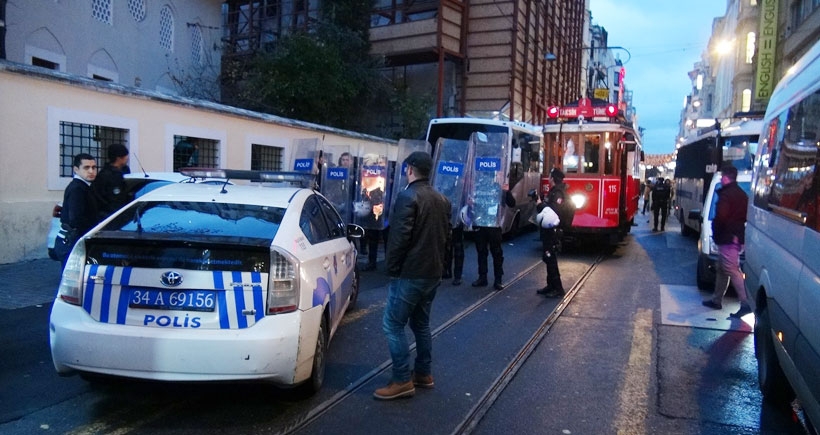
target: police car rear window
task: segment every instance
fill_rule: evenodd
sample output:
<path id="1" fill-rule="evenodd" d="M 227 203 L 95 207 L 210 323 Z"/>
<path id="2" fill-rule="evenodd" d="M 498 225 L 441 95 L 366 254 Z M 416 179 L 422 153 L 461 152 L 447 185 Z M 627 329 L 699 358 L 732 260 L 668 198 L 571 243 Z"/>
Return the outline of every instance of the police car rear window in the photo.
<path id="1" fill-rule="evenodd" d="M 183 236 L 199 239 L 203 237 L 234 238 L 260 238 L 272 240 L 276 234 L 285 212 L 284 208 L 257 205 L 182 201 L 136 202 L 122 212 L 101 230 L 109 232 L 131 233 L 148 236 L 154 235 Z"/>

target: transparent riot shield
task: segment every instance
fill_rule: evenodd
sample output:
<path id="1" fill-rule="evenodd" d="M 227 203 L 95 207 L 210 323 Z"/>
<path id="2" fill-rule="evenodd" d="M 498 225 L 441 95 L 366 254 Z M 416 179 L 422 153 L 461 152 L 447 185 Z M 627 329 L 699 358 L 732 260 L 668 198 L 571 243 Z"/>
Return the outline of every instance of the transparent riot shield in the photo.
<path id="1" fill-rule="evenodd" d="M 399 192 L 408 185 L 406 170 L 406 165 L 403 164 L 404 160 L 412 153 L 416 151 L 420 151 L 430 153 L 431 147 L 429 143 L 425 140 L 420 140 L 400 139 L 398 144 L 395 173 L 392 179 L 393 180 L 390 198 L 391 198 L 390 205 L 394 204 Z"/>
<path id="2" fill-rule="evenodd" d="M 333 146 L 325 148 L 323 155 L 325 162 L 322 167 L 320 191 L 334 206 L 341 216 L 345 223 L 352 223 L 352 204 L 354 197 L 355 182 L 354 161 L 349 146 Z"/>
<path id="3" fill-rule="evenodd" d="M 386 224 L 385 213 L 386 213 L 385 202 L 388 183 L 388 161 L 386 145 L 382 152 L 368 152 L 359 157 L 359 164 L 356 173 L 356 189 L 353 206 L 353 222 L 366 229 L 377 230 L 383 230 Z"/>
<path id="4" fill-rule="evenodd" d="M 464 194 L 469 166 L 468 162 L 472 159 L 470 141 L 440 138 L 436 145 L 433 157 L 433 172 L 431 176 L 431 182 L 434 188 L 448 198 L 451 204 L 451 226 L 456 227 L 460 222 L 459 214 L 464 204 Z"/>
<path id="5" fill-rule="evenodd" d="M 293 144 L 293 161 L 292 170 L 296 172 L 305 173 L 309 173 L 317 176 L 317 186 L 320 182 L 319 176 L 320 172 L 320 159 L 319 138 L 311 138 L 309 139 L 294 139 Z"/>
<path id="6" fill-rule="evenodd" d="M 506 187 L 508 170 L 507 143 L 507 134 L 491 133 L 479 133 L 472 133 L 470 140 L 473 153 L 470 176 L 466 190 L 467 194 L 466 204 L 472 208 L 473 226 L 494 227 L 500 227 L 503 214 L 503 194 Z"/>

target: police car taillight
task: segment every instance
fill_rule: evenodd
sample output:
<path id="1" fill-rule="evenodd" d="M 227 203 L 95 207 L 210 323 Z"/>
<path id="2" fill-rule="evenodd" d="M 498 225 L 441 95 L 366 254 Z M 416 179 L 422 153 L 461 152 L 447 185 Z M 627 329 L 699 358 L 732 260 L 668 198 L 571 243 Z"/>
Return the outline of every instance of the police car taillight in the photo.
<path id="1" fill-rule="evenodd" d="M 86 253 L 84 239 L 80 239 L 75 245 L 68 259 L 62 274 L 62 278 L 58 290 L 58 295 L 59 299 L 69 304 L 78 305 L 82 304 L 82 285 Z"/>
<path id="2" fill-rule="evenodd" d="M 269 274 L 267 314 L 278 314 L 292 312 L 298 308 L 299 296 L 299 268 L 298 261 L 293 257 L 284 253 L 272 251 L 271 256 L 271 264 Z"/>

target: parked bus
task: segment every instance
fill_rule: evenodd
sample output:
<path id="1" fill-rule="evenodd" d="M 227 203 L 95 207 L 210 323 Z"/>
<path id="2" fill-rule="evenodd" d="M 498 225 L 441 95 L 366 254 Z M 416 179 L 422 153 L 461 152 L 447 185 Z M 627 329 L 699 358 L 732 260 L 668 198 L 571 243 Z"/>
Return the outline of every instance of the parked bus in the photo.
<path id="1" fill-rule="evenodd" d="M 688 140 L 677 150 L 674 185 L 675 213 L 681 225 L 681 234 L 686 235 L 700 233 L 703 225 L 703 206 L 712 178 L 724 163 L 732 163 L 738 170 L 740 179 L 749 178 L 752 166 L 752 155 L 757 146 L 762 121 L 742 117 L 723 128 L 718 125 L 703 131 L 699 135 Z"/>
<path id="2" fill-rule="evenodd" d="M 746 260 L 743 268 L 746 275 L 746 290 L 755 315 L 754 335 L 760 388 L 766 399 L 786 404 L 796 395 L 808 419 L 817 427 L 820 423 L 820 300 L 820 181 L 818 166 L 820 155 L 820 41 L 788 71 L 772 93 L 764 119 L 759 152 L 755 160 L 752 189 L 746 231 Z"/>
<path id="3" fill-rule="evenodd" d="M 565 173 L 564 181 L 568 186 L 568 194 L 576 208 L 576 212 L 571 229 L 565 231 L 565 237 L 575 238 L 590 237 L 616 244 L 630 230 L 637 212 L 640 195 L 642 149 L 639 135 L 630 123 L 625 122 L 615 106 L 600 100 L 590 100 L 585 98 L 578 101 L 577 105 L 550 108 L 548 114 L 552 121 L 543 127 L 545 147 L 545 175 L 555 166 Z M 542 194 L 548 189 L 545 176 Z"/>
<path id="4" fill-rule="evenodd" d="M 493 134 L 506 134 L 507 151 L 503 157 L 508 160 L 505 166 L 510 169 L 506 178 L 508 187 L 515 199 L 515 207 L 505 207 L 501 219 L 502 233 L 513 233 L 530 224 L 530 218 L 534 216 L 536 204 L 534 197 L 539 188 L 543 169 L 541 153 L 543 149 L 540 129 L 525 123 L 474 118 L 437 118 L 430 121 L 427 134 L 427 141 L 435 148 L 440 138 L 467 141 L 474 133 Z"/>

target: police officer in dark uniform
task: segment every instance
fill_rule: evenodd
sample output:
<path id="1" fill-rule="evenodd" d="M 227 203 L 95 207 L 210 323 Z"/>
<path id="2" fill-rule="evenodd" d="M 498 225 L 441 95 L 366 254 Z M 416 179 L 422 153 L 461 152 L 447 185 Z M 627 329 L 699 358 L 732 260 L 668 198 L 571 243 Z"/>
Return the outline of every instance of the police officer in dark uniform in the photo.
<path id="1" fill-rule="evenodd" d="M 98 204 L 100 219 L 104 219 L 119 209 L 130 201 L 125 188 L 124 175 L 130 173 L 130 168 L 128 167 L 129 153 L 128 149 L 122 144 L 116 143 L 110 145 L 107 150 L 107 163 L 99 172 L 91 185 L 93 191 Z"/>
<path id="2" fill-rule="evenodd" d="M 471 284 L 474 287 L 483 287 L 488 285 L 487 275 L 488 269 L 487 258 L 488 260 L 488 254 L 492 254 L 494 277 L 493 288 L 501 291 L 504 287 L 502 282 L 503 270 L 502 228 L 498 227 L 491 227 L 477 226 L 474 238 L 477 254 L 479 278 Z M 509 190 L 505 190 L 502 192 L 504 203 L 507 207 L 514 207 L 516 203 L 515 198 Z"/>
<path id="3" fill-rule="evenodd" d="M 572 223 L 561 220 L 558 227 L 546 228 L 540 226 L 540 237 L 542 244 L 543 255 L 542 260 L 546 263 L 547 277 L 547 285 L 536 292 L 550 298 L 564 297 L 565 293 L 562 283 L 558 264 L 557 253 L 562 235 L 561 227 L 569 227 Z M 560 218 L 562 214 L 561 207 L 571 206 L 567 193 L 567 185 L 563 183 L 564 173 L 557 168 L 553 168 L 549 176 L 550 189 L 546 200 L 538 204 L 537 209 L 539 213 L 546 207 L 551 207 Z"/>
<path id="4" fill-rule="evenodd" d="M 653 232 L 658 232 L 658 225 L 659 213 L 661 218 L 660 223 L 660 230 L 665 232 L 665 224 L 668 216 L 669 208 L 669 202 L 671 194 L 671 186 L 665 183 L 663 178 L 659 177 L 652 189 L 652 208 L 654 219 Z"/>

